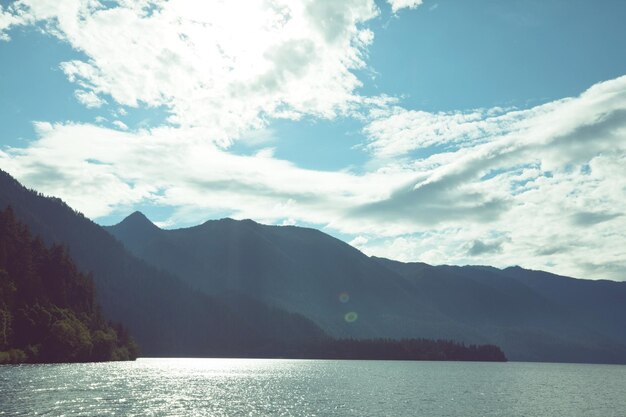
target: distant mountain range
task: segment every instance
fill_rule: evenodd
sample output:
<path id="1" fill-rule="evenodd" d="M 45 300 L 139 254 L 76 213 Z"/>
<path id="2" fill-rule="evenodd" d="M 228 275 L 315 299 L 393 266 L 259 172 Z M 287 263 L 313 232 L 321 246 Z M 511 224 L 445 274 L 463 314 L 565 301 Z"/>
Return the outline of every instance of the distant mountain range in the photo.
<path id="1" fill-rule="evenodd" d="M 401 338 L 408 337 L 448 338 L 473 343 L 493 343 L 501 346 L 511 360 L 617 362 L 626 362 L 626 283 L 620 282 L 583 280 L 561 277 L 543 272 L 512 268 L 433 266 L 421 263 L 405 263 L 367 256 L 349 245 L 317 230 L 291 226 L 267 226 L 248 220 L 237 221 L 230 219 L 210 221 L 195 227 L 173 230 L 161 230 L 139 212 L 132 214 L 120 223 L 105 229 L 118 238 L 137 257 L 166 271 L 176 274 L 189 285 L 203 292 L 216 295 L 226 291 L 242 293 L 264 302 L 309 318 L 332 336 L 364 338 L 381 337 Z M 356 321 L 346 321 L 345 316 L 351 312 L 356 313 Z"/>
<path id="2" fill-rule="evenodd" d="M 291 226 L 267 226 L 248 220 L 217 219 L 191 228 L 163 231 L 137 211 L 115 226 L 101 228 L 60 201 L 28 191 L 7 174 L 0 172 L 0 209 L 11 204 L 16 215 L 46 241 L 65 243 L 81 269 L 91 271 L 107 318 L 125 323 L 148 355 L 258 355 L 325 338 L 326 334 L 334 337 L 367 339 L 384 338 L 412 338 L 451 339 L 473 344 L 497 344 L 511 360 L 626 363 L 626 283 L 575 279 L 519 268 L 432 266 L 421 263 L 405 263 L 367 256 L 351 246 L 317 230 Z"/>

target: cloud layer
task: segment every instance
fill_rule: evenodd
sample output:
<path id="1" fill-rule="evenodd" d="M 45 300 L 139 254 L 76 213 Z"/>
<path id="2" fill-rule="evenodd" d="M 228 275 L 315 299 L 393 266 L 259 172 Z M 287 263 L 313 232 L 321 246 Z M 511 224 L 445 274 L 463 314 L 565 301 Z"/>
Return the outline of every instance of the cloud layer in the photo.
<path id="1" fill-rule="evenodd" d="M 626 279 L 626 215 L 626 76 L 596 84 L 577 97 L 566 98 L 527 109 L 494 108 L 432 113 L 402 107 L 395 98 L 361 96 L 357 92 L 362 82 L 356 74 L 367 66 L 367 51 L 375 36 L 366 24 L 380 13 L 373 1 L 246 1 L 246 14 L 238 2 L 205 2 L 200 10 L 186 0 L 120 2 L 21 0 L 0 11 L 0 33 L 6 41 L 12 27 L 32 23 L 83 53 L 85 58 L 59 64 L 71 83 L 76 84 L 75 98 L 89 108 L 115 106 L 117 115 L 126 111 L 122 107 L 164 108 L 169 116 L 168 124 L 141 128 L 114 121 L 115 130 L 92 123 L 35 123 L 37 138 L 24 147 L 0 149 L 0 165 L 28 186 L 63 199 L 92 218 L 125 212 L 142 203 L 174 209 L 166 224 L 201 222 L 220 213 L 278 224 L 314 224 L 352 239 L 351 243 L 368 253 L 397 259 L 438 263 L 480 263 L 501 266 L 514 264 L 584 277 Z M 263 148 L 265 129 L 276 119 L 306 117 L 321 119 L 350 117 L 363 123 L 361 150 L 370 160 L 357 170 L 323 171 L 303 168 L 275 156 L 272 148 Z M 252 155 L 236 155 L 229 146 L 245 132 L 255 139 L 258 150 Z M 392 11 L 419 6 L 420 1 L 388 1 Z"/>
<path id="2" fill-rule="evenodd" d="M 25 149 L 10 149 L 0 154 L 0 163 L 28 185 L 63 198 L 89 216 L 98 217 L 145 202 L 179 209 L 169 221 L 175 223 L 194 214 L 199 222 L 218 212 L 228 212 L 237 218 L 249 217 L 273 223 L 296 222 L 314 223 L 342 233 L 362 236 L 353 243 L 367 252 L 407 260 L 459 263 L 518 264 L 581 276 L 621 278 L 624 273 L 623 241 L 626 237 L 626 217 L 624 213 L 626 189 L 626 76 L 594 86 L 577 98 L 564 99 L 523 111 L 506 112 L 497 117 L 515 120 L 514 126 L 496 123 L 481 140 L 417 160 L 386 160 L 386 165 L 360 175 L 349 171 L 329 172 L 302 169 L 287 161 L 276 159 L 268 149 L 251 156 L 236 156 L 206 140 L 202 129 L 160 128 L 127 132 L 86 124 L 37 124 L 39 139 Z M 457 131 L 443 130 L 443 137 L 462 137 L 467 128 L 461 124 Z M 387 119 L 397 129 L 396 109 Z M 385 123 L 380 117 L 371 123 Z M 489 123 L 489 110 L 483 119 Z"/>
<path id="3" fill-rule="evenodd" d="M 626 266 L 622 249 L 626 234 L 621 231 L 626 224 L 623 219 L 626 184 L 626 76 L 593 86 L 579 97 L 560 100 L 525 110 L 504 111 L 497 109 L 434 115 L 395 108 L 370 123 L 365 129 L 370 138 L 368 146 L 375 158 L 394 156 L 401 159 L 418 173 L 415 179 L 394 190 L 390 197 L 355 208 L 353 213 L 383 221 L 405 222 L 405 229 L 427 231 L 426 239 L 399 240 L 402 256 L 395 252 L 394 256 L 409 259 L 420 258 L 432 262 L 483 263 L 504 265 L 516 263 L 581 276 L 608 276 L 619 279 L 626 278 Z M 435 144 L 447 149 L 420 160 L 407 159 L 406 155 Z M 383 244 L 362 248 L 371 252 L 391 254 L 389 241 L 384 239 Z"/>

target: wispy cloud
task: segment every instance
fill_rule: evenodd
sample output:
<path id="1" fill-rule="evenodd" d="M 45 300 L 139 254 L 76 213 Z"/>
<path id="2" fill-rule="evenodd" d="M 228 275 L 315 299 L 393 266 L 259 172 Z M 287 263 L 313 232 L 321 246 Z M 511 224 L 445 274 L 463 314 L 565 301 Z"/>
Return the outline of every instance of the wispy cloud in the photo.
<path id="1" fill-rule="evenodd" d="M 413 9 L 419 6 L 423 3 L 423 0 L 387 0 L 387 1 L 391 7 L 393 13 L 395 13 L 400 10 L 404 8 L 408 8 Z"/>
<path id="2" fill-rule="evenodd" d="M 96 94 L 92 91 L 76 90 L 74 94 L 78 101 L 80 102 L 88 108 L 96 108 L 100 107 L 104 104 L 106 104 L 106 100 L 102 99 Z"/>
<path id="3" fill-rule="evenodd" d="M 626 76 L 595 85 L 579 96 L 516 112 L 514 117 L 500 110 L 497 117 L 514 120 L 515 129 L 495 123 L 473 145 L 469 142 L 456 149 L 417 160 L 387 159 L 386 165 L 360 175 L 349 171 L 330 172 L 302 169 L 265 151 L 251 156 L 236 156 L 206 140 L 203 129 L 166 127 L 126 132 L 85 124 L 36 124 L 39 138 L 24 149 L 9 149 L 0 154 L 0 164 L 32 188 L 61 197 L 93 218 L 140 203 L 149 203 L 175 208 L 170 224 L 205 219 L 218 212 L 276 223 L 303 222 L 358 236 L 353 243 L 369 253 L 439 263 L 483 263 L 501 265 L 519 264 L 582 276 L 602 272 L 616 278 L 623 255 L 621 247 L 626 238 L 625 194 L 626 180 Z M 592 269 L 589 260 L 607 267 Z M 451 130 L 447 136 L 463 136 Z M 462 133 L 467 128 L 461 124 L 457 127 Z"/>
<path id="4" fill-rule="evenodd" d="M 507 251 L 484 254 L 485 263 L 504 265 L 517 263 L 584 276 L 592 271 L 583 260 L 602 259 L 613 278 L 624 279 L 610 265 L 621 265 L 620 247 L 626 236 L 623 232 L 626 177 L 626 76 L 594 85 L 578 97 L 560 100 L 525 110 L 501 111 L 478 111 L 433 115 L 396 109 L 384 117 L 376 118 L 366 128 L 371 140 L 369 148 L 374 158 L 394 156 L 416 171 L 415 179 L 398 187 L 387 198 L 352 209 L 354 215 L 372 218 L 379 223 L 403 224 L 404 230 L 424 231 L 437 238 L 437 244 L 423 245 L 423 238 L 412 240 L 404 237 L 399 241 L 408 260 L 425 257 L 435 262 L 474 263 L 488 244 L 474 246 L 494 234 L 508 235 Z M 451 146 L 449 150 L 418 160 L 405 157 L 412 151 L 438 142 Z M 386 247 L 393 247 L 393 240 L 372 241 L 370 252 L 390 254 Z M 427 120 L 423 129 L 420 120 Z"/>
<path id="5" fill-rule="evenodd" d="M 274 158 L 271 153 L 261 152 L 251 156 L 237 156 L 221 149 L 205 139 L 202 130 L 165 127 L 131 132 L 125 132 L 88 124 L 52 124 L 40 122 L 35 125 L 40 139 L 31 143 L 28 148 L 10 149 L 0 155 L 0 164 L 28 185 L 50 194 L 60 196 L 91 217 L 103 216 L 125 206 L 141 202 L 192 208 L 205 219 L 213 211 L 226 211 L 237 217 L 250 217 L 274 220 L 289 218 L 321 224 L 339 216 L 347 207 L 383 196 L 394 177 L 375 175 L 358 176 L 344 172 L 327 172 L 301 169 L 286 161 Z M 49 175 L 53 169 L 63 177 L 53 176 Z"/>
<path id="6" fill-rule="evenodd" d="M 370 112 L 371 122 L 364 128 L 364 132 L 370 139 L 367 148 L 378 158 L 393 158 L 407 155 L 411 152 L 433 146 L 455 147 L 464 146 L 473 146 L 491 139 L 493 136 L 522 129 L 527 120 L 536 109 L 524 111 L 513 111 L 499 108 L 433 113 L 422 111 L 408 110 L 398 106 L 374 109 Z"/>
<path id="7" fill-rule="evenodd" d="M 113 125 L 118 128 L 122 130 L 128 130 L 128 126 L 126 124 L 119 120 L 116 120 L 112 122 Z"/>
<path id="8" fill-rule="evenodd" d="M 17 7 L 4 6 L 0 3 L 0 41 L 8 41 L 11 39 L 8 32 L 12 27 L 21 25 L 26 23 L 27 19 Z"/>

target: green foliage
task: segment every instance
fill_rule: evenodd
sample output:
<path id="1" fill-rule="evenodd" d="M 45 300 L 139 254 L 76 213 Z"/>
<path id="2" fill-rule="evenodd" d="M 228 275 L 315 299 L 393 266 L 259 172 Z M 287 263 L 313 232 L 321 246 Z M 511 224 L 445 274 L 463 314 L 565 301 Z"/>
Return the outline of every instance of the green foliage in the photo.
<path id="1" fill-rule="evenodd" d="M 38 238 L 32 238 L 27 228 L 15 220 L 12 210 L 9 208 L 0 213 L 0 363 L 43 362 L 71 362 L 121 360 L 131 360 L 137 357 L 138 349 L 124 328 L 117 326 L 117 330 L 103 320 L 95 303 L 95 294 L 92 280 L 78 271 L 64 247 L 57 245 L 47 248 Z M 117 331 L 124 334 L 120 338 Z"/>
<path id="2" fill-rule="evenodd" d="M 117 346 L 118 342 L 117 333 L 111 328 L 104 330 L 98 330 L 93 333 L 91 341 L 92 341 L 92 354 L 96 360 L 106 360 L 109 358 L 113 358 L 113 354 Z"/>
<path id="3" fill-rule="evenodd" d="M 12 333 L 12 315 L 5 303 L 1 303 L 0 306 L 0 349 L 4 349 L 8 347 L 9 343 Z"/>
<path id="4" fill-rule="evenodd" d="M 19 349 L 11 349 L 8 351 L 0 351 L 0 364 L 15 364 L 22 363 L 26 361 L 28 357 L 26 353 Z"/>
<path id="5" fill-rule="evenodd" d="M 89 359 L 93 346 L 89 330 L 82 322 L 75 318 L 56 321 L 51 327 L 50 332 L 50 337 L 47 344 L 49 361 L 56 362 L 68 360 L 71 361 L 81 361 Z"/>

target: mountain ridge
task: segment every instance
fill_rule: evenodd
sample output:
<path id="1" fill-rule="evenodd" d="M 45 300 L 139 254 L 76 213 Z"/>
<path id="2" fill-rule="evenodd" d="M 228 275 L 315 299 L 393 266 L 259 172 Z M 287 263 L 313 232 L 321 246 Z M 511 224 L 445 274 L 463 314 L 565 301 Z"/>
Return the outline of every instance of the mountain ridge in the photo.
<path id="1" fill-rule="evenodd" d="M 343 241 L 327 235 L 316 229 L 265 225 L 249 220 L 220 219 L 208 221 L 194 227 L 160 231 L 146 240 L 128 239 L 124 242 L 139 257 L 168 271 L 178 270 L 187 283 L 200 290 L 213 294 L 228 290 L 239 291 L 289 311 L 297 312 L 311 318 L 334 337 L 399 337 L 406 334 L 399 329 L 414 326 L 415 330 L 411 335 L 457 337 L 459 332 L 437 333 L 411 318 L 419 314 L 437 315 L 425 299 L 415 305 L 415 296 L 407 294 L 407 286 L 398 275 L 370 261 L 368 257 Z M 104 228 L 119 238 L 129 235 L 128 224 L 123 222 L 117 225 Z M 394 305 L 381 304 L 379 294 L 390 291 L 394 296 Z M 365 319 L 347 323 L 343 317 L 353 309 Z M 344 292 L 350 294 L 350 305 L 343 305 L 337 297 Z M 325 262 L 309 262 L 312 254 Z M 375 323 L 382 333 L 368 331 Z M 438 316 L 437 321 L 446 321 L 446 317 Z M 448 328 L 453 329 L 453 323 L 448 323 Z"/>
<path id="2" fill-rule="evenodd" d="M 620 325 L 613 319 L 611 323 L 599 326 L 589 319 L 572 321 L 570 307 L 514 276 L 517 270 L 529 275 L 534 272 L 514 267 L 500 269 L 488 266 L 432 266 L 421 262 L 407 263 L 367 256 L 345 243 L 316 229 L 265 225 L 249 220 L 220 219 L 207 221 L 198 226 L 157 231 L 147 240 L 135 235 L 133 242 L 125 241 L 131 251 L 141 258 L 166 270 L 179 270 L 184 280 L 195 288 L 210 293 L 224 290 L 219 284 L 220 278 L 229 290 L 241 291 L 272 305 L 303 314 L 335 337 L 446 337 L 471 343 L 494 343 L 504 347 L 509 357 L 514 360 L 597 361 L 623 362 L 626 357 L 626 336 L 615 329 Z M 330 319 L 352 310 L 358 314 L 358 320 L 351 323 L 332 323 Z M 350 280 L 360 288 L 376 295 L 377 302 L 349 289 L 342 290 L 337 282 L 349 288 Z M 120 238 L 125 232 L 123 222 L 105 229 Z M 293 289 L 299 286 L 306 292 L 306 301 L 288 290 L 289 286 Z M 306 302 L 321 308 L 328 318 L 307 308 Z M 345 305 L 337 304 L 337 295 L 346 292 L 348 299 Z M 616 283 L 621 291 L 626 287 L 615 281 L 609 281 Z M 310 282 L 315 282 L 318 288 L 310 288 Z M 607 318 L 598 313 L 596 319 Z"/>
<path id="3" fill-rule="evenodd" d="M 511 360 L 626 363 L 626 335 L 619 317 L 624 317 L 626 287 L 617 281 L 589 281 L 572 278 L 552 280 L 548 273 L 512 268 L 433 266 L 422 263 L 405 263 L 367 256 L 344 242 L 315 229 L 292 226 L 268 226 L 249 220 L 220 219 L 183 229 L 161 229 L 139 212 L 118 225 L 102 228 L 57 199 L 27 189 L 0 170 L 0 207 L 13 206 L 17 216 L 46 241 L 66 244 L 82 270 L 95 272 L 94 278 L 107 318 L 124 322 L 137 336 L 138 341 L 160 356 L 268 355 L 281 345 L 284 352 L 305 341 L 315 341 L 326 334 L 341 338 L 411 338 L 450 339 L 465 343 L 501 346 Z"/>
<path id="4" fill-rule="evenodd" d="M 99 226 L 57 198 L 50 198 L 24 187 L 6 172 L 0 170 L 0 209 L 11 206 L 17 218 L 24 223 L 47 244 L 61 243 L 65 245 L 81 270 L 92 273 L 103 311 L 107 319 L 124 323 L 135 337 L 144 355 L 174 356 L 213 355 L 263 355 L 275 349 L 279 351 L 300 340 L 318 339 L 324 333 L 306 318 L 263 305 L 256 301 L 242 301 L 244 308 L 239 308 L 238 301 L 216 299 L 194 290 L 182 282 L 176 275 L 158 269 L 129 253 L 119 241 Z M 266 316 L 292 331 L 284 334 L 276 331 Z"/>

